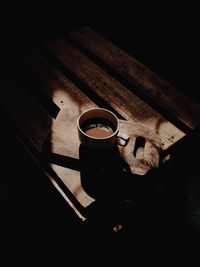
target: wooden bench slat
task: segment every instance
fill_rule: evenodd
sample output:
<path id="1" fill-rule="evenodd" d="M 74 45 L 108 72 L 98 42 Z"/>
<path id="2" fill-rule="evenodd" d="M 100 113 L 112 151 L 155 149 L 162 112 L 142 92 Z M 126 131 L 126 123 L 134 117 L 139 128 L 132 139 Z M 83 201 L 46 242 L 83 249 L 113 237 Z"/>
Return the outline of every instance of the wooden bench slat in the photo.
<path id="1" fill-rule="evenodd" d="M 44 143 L 49 133 L 52 133 L 54 129 L 54 119 L 50 117 L 42 105 L 40 105 L 35 97 L 31 95 L 29 91 L 20 84 L 15 78 L 10 75 L 5 76 L 1 83 L 4 89 L 4 96 L 5 97 L 1 98 L 0 104 L 4 111 L 11 119 L 15 124 L 15 126 L 19 128 L 22 133 L 36 149 L 38 152 L 42 153 Z M 83 207 L 85 207 L 92 203 L 94 199 L 87 195 L 84 190 L 81 190 L 80 172 L 67 168 L 63 168 L 54 164 L 50 164 L 52 168 L 60 178 Z M 70 203 L 70 198 L 65 197 L 66 201 L 73 207 L 78 216 L 82 219 L 81 211 L 77 212 L 77 207 Z M 49 177 L 52 182 L 56 187 L 63 196 L 63 191 L 59 187 L 52 177 Z M 61 152 L 66 149 L 64 149 L 61 151 L 57 150 L 56 152 Z M 54 147 L 52 144 L 52 151 Z M 78 139 L 77 142 L 78 145 Z"/>
<path id="2" fill-rule="evenodd" d="M 51 166 L 51 167 L 57 174 L 61 179 L 67 187 L 72 193 L 84 208 L 89 206 L 89 205 L 95 201 L 95 199 L 88 195 L 83 188 L 81 183 L 81 179 L 80 172 L 75 170 L 69 169 L 71 168 L 62 167 L 52 163 Z"/>
<path id="3" fill-rule="evenodd" d="M 27 76 L 30 82 L 33 82 L 40 88 L 59 106 L 60 110 L 56 119 L 51 119 L 51 128 L 49 129 L 48 143 L 48 149 L 47 153 L 53 153 L 77 159 L 79 159 L 79 143 L 76 126 L 76 121 L 78 117 L 85 109 L 97 107 L 93 102 L 70 81 L 55 67 L 45 58 L 39 50 L 35 49 L 32 49 L 20 55 L 20 62 L 18 59 L 15 63 L 16 66 L 21 69 L 23 74 Z M 80 172 L 69 168 L 59 166 L 55 164 L 51 164 L 52 169 L 53 169 L 73 194 L 83 207 L 85 207 L 92 203 L 95 200 L 88 195 L 81 189 Z M 65 121 L 67 121 L 67 124 L 65 128 Z M 66 138 L 67 142 L 63 142 Z"/>
<path id="4" fill-rule="evenodd" d="M 13 60 L 13 64 L 20 70 L 24 76 L 28 77 L 30 83 L 34 83 L 37 87 L 45 93 L 48 97 L 54 101 L 57 106 L 61 109 L 69 107 L 68 108 L 73 110 L 73 106 L 79 107 L 79 109 L 83 110 L 92 106 L 96 106 L 89 98 L 76 87 L 73 83 L 45 58 L 41 52 L 37 48 L 33 48 L 25 52 L 20 54 Z"/>
<path id="5" fill-rule="evenodd" d="M 77 215 L 81 220 L 85 220 L 86 218 L 86 213 L 83 207 L 77 200 L 75 197 L 73 197 L 69 190 L 58 176 L 52 169 L 49 164 L 45 161 L 41 155 L 32 145 L 28 139 L 29 138 L 26 138 L 18 127 L 18 125 L 15 125 L 10 117 L 2 108 L 0 105 L 0 115 L 1 119 L 6 126 L 10 130 L 13 135 L 24 148 L 25 150 L 32 159 L 36 164 L 39 170 L 43 172 L 47 179 L 49 179 L 69 205 L 74 210 Z"/>
<path id="6" fill-rule="evenodd" d="M 21 59 L 18 67 L 22 69 L 24 74 L 28 76 L 30 82 L 35 82 L 38 87 L 42 87 L 42 90 L 59 106 L 60 110 L 58 114 L 56 119 L 52 119 L 50 132 L 51 136 L 51 148 L 53 153 L 61 153 L 60 149 L 56 150 L 57 149 L 54 145 L 53 139 L 55 138 L 59 139 L 59 136 L 55 136 L 58 131 L 59 126 L 59 135 L 65 137 L 69 139 L 69 147 L 62 148 L 62 145 L 60 146 L 62 149 L 62 153 L 63 153 L 67 156 L 75 158 L 79 158 L 77 146 L 78 141 L 77 136 L 76 121 L 79 115 L 85 110 L 91 108 L 97 107 L 97 105 L 92 101 L 81 91 L 68 79 L 55 67 L 36 49 L 32 49 L 31 51 L 26 51 L 26 54 L 21 55 Z M 61 128 L 65 120 L 67 120 L 67 126 L 63 131 Z"/>
<path id="7" fill-rule="evenodd" d="M 90 89 L 96 93 L 109 104 L 113 108 L 127 120 L 131 120 L 137 122 L 143 123 L 150 126 L 162 137 L 163 141 L 163 149 L 165 149 L 171 145 L 184 136 L 184 133 L 177 128 L 171 123 L 149 106 L 143 101 L 131 92 L 124 86 L 103 70 L 72 45 L 63 38 L 58 39 L 50 42 L 45 43 L 45 47 L 61 62 L 71 71 L 77 75 L 79 79 L 80 79 L 90 87 Z"/>
<path id="8" fill-rule="evenodd" d="M 146 95 L 155 101 L 171 114 L 177 118 L 189 127 L 193 129 L 199 125 L 200 119 L 200 104 L 194 100 L 187 96 L 177 88 L 176 88 L 153 72 L 151 70 L 114 44 L 107 40 L 102 36 L 87 26 L 79 31 L 75 31 L 70 34 L 71 37 L 97 56 L 116 71 L 119 75 L 138 88 L 143 91 Z"/>

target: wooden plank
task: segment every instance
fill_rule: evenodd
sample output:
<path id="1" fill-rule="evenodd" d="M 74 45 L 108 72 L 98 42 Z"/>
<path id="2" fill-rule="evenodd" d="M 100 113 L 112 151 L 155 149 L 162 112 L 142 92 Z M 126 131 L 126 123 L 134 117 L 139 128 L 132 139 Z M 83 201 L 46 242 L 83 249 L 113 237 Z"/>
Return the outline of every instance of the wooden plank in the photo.
<path id="1" fill-rule="evenodd" d="M 90 107 L 96 106 L 89 98 L 76 87 L 73 83 L 45 58 L 39 50 L 35 48 L 32 48 L 16 56 L 12 61 L 13 65 L 19 70 L 20 70 L 24 78 L 28 78 L 30 84 L 34 83 L 38 89 L 43 91 L 60 109 L 68 108 L 73 112 L 74 108 L 82 111 Z"/>
<path id="2" fill-rule="evenodd" d="M 20 55 L 20 60 L 15 57 L 15 66 L 20 69 L 23 74 L 29 79 L 30 83 L 34 82 L 36 86 L 42 90 L 58 105 L 61 110 L 58 114 L 56 119 L 51 118 L 51 126 L 49 130 L 48 138 L 46 138 L 44 148 L 46 153 L 53 153 L 72 158 L 79 159 L 79 142 L 77 134 L 76 121 L 79 115 L 86 109 L 96 107 L 96 105 L 83 93 L 42 55 L 41 52 L 36 49 L 32 49 Z M 82 188 L 80 178 L 80 172 L 69 168 L 64 167 L 51 163 L 52 168 L 66 185 L 83 207 L 87 206 L 95 200 L 87 195 Z"/>
<path id="3" fill-rule="evenodd" d="M 48 147 L 48 151 L 50 154 L 51 158 L 56 158 L 56 164 L 51 163 L 51 167 L 59 176 L 65 184 L 84 207 L 86 207 L 94 201 L 94 198 L 90 197 L 83 189 L 81 184 L 79 171 L 70 169 L 70 160 L 78 164 L 79 154 L 79 147 L 80 143 L 77 137 L 76 120 L 77 118 L 84 109 L 95 107 L 97 106 L 89 99 L 57 69 L 45 59 L 39 51 L 33 48 L 31 51 L 27 51 L 25 54 L 20 56 L 20 60 L 16 60 L 16 64 L 27 77 L 29 78 L 30 82 L 34 82 L 46 92 L 48 96 L 54 100 L 54 92 L 56 92 L 56 103 L 61 109 L 56 119 L 52 120 L 52 129 L 49 138 L 50 145 Z M 149 169 L 149 165 L 142 166 L 143 159 L 140 159 L 140 167 L 136 166 L 139 160 L 132 158 L 130 151 L 134 147 L 132 143 L 128 150 L 121 149 L 122 155 L 126 155 L 126 160 L 136 174 L 144 174 Z M 59 166 L 59 160 L 62 157 L 65 160 L 66 166 Z M 138 129 L 139 126 L 135 126 L 134 130 Z M 131 132 L 134 134 L 135 130 Z M 158 157 L 156 153 L 155 158 Z"/>
<path id="4" fill-rule="evenodd" d="M 182 122 L 189 127 L 193 129 L 199 125 L 200 119 L 200 104 L 193 99 L 187 96 L 182 92 L 169 83 L 164 80 L 144 65 L 118 47 L 90 28 L 86 27 L 80 30 L 72 32 L 70 36 L 102 60 L 116 71 L 119 75 L 138 88 L 149 97 Z"/>
<path id="5" fill-rule="evenodd" d="M 104 71 L 77 49 L 63 38 L 60 38 L 54 41 L 45 43 L 45 47 L 61 62 L 69 69 L 78 76 L 79 80 L 80 79 L 90 87 L 90 89 L 100 96 L 103 99 L 113 108 L 127 120 L 130 120 L 135 122 L 144 123 L 144 124 L 152 127 L 156 133 L 162 137 L 163 146 L 161 147 L 164 149 L 168 148 L 171 145 L 184 136 L 184 133 L 177 128 L 171 123 L 158 113 L 149 106 L 143 101 L 131 92 L 124 86 Z"/>
<path id="6" fill-rule="evenodd" d="M 81 91 L 64 75 L 43 56 L 41 52 L 37 49 L 34 48 L 19 55 L 13 62 L 17 68 L 21 71 L 24 76 L 28 77 L 29 82 L 33 83 L 47 95 L 62 111 L 57 115 L 57 119 L 52 119 L 52 123 L 51 128 L 49 131 L 50 135 L 48 139 L 50 143 L 51 148 L 49 150 L 54 153 L 61 153 L 60 149 L 57 149 L 57 146 L 54 146 L 54 139 L 59 140 L 61 135 L 65 139 L 65 135 L 69 140 L 69 146 L 62 147 L 62 153 L 67 156 L 75 158 L 79 158 L 78 153 L 77 145 L 78 141 L 76 127 L 76 121 L 79 115 L 86 109 L 96 107 L 96 104 L 94 103 Z M 64 119 L 68 126 L 63 132 L 59 125 L 64 122 Z M 59 122 L 61 117 L 61 123 Z M 65 116 L 62 115 L 64 112 Z"/>
<path id="7" fill-rule="evenodd" d="M 79 148 L 80 144 L 77 133 L 76 122 L 77 118 L 80 114 L 80 111 L 77 106 L 77 109 L 70 110 L 69 108 L 61 109 L 56 119 L 52 122 L 52 126 L 51 133 L 49 137 L 49 141 L 51 145 L 48 150 L 50 154 L 52 153 L 60 155 L 64 157 L 68 162 L 71 158 L 77 160 L 77 166 L 79 163 Z M 51 166 L 58 175 L 73 194 L 83 207 L 85 207 L 92 203 L 95 199 L 91 197 L 84 191 L 82 187 L 81 180 L 80 171 L 74 170 L 70 166 L 58 166 L 59 162 L 55 162 L 57 164 L 51 163 Z"/>
<path id="8" fill-rule="evenodd" d="M 3 79 L 1 81 L 1 85 L 3 89 L 3 96 L 1 99 L 0 104 L 4 111 L 11 119 L 15 126 L 19 128 L 25 138 L 27 138 L 30 143 L 38 152 L 43 153 L 43 147 L 49 135 L 52 131 L 53 125 L 53 120 L 46 111 L 39 103 L 35 97 L 31 95 L 29 91 L 20 84 L 14 77 L 9 74 L 5 74 Z M 78 216 L 82 219 L 83 215 L 81 214 L 82 210 L 81 207 L 88 205 L 95 200 L 89 197 L 83 190 L 78 191 L 77 188 L 80 188 L 81 185 L 80 180 L 80 173 L 69 169 L 64 172 L 61 167 L 52 164 L 52 169 L 56 171 L 55 174 L 50 169 L 50 175 L 46 170 L 45 173 L 47 174 L 51 181 L 68 203 L 74 209 Z M 75 197 L 73 200 L 71 194 L 70 196 L 67 190 L 63 189 L 58 185 L 60 184 L 59 179 L 61 179 L 67 187 L 72 193 L 77 192 Z M 87 202 L 83 202 L 82 199 L 84 200 L 87 199 Z M 67 180 L 67 184 L 65 183 Z"/>
<path id="9" fill-rule="evenodd" d="M 0 115 L 1 119 L 12 133 L 16 138 L 20 144 L 24 147 L 25 150 L 37 165 L 38 169 L 42 172 L 43 172 L 46 177 L 49 178 L 52 183 L 56 188 L 69 205 L 74 210 L 77 215 L 81 220 L 85 220 L 86 219 L 85 212 L 82 206 L 81 207 L 74 197 L 72 201 L 72 199 L 69 195 L 67 187 L 62 183 L 59 177 L 55 174 L 47 163 L 29 142 L 27 139 L 19 129 L 14 125 L 12 119 L 7 115 L 9 114 L 5 114 L 5 110 L 3 111 L 1 107 L 0 111 Z"/>

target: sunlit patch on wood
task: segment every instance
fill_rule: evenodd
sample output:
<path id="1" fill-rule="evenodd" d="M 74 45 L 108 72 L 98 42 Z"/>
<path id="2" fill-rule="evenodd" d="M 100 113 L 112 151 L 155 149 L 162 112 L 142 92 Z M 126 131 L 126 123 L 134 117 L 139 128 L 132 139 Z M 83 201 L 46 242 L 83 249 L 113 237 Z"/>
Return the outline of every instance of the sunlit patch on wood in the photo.
<path id="1" fill-rule="evenodd" d="M 117 225 L 113 227 L 114 232 L 117 232 L 123 228 L 124 227 L 120 224 Z"/>

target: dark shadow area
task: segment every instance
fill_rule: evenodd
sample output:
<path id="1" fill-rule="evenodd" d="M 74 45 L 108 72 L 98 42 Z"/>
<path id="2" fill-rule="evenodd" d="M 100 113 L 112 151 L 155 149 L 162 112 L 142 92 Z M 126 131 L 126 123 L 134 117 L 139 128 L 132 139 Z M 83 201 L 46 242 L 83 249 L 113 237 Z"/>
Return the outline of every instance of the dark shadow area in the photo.
<path id="1" fill-rule="evenodd" d="M 198 74 L 196 64 L 199 60 L 199 50 L 198 52 L 199 42 L 197 32 L 198 32 L 199 18 L 195 6 L 183 4 L 181 8 L 175 5 L 170 6 L 170 4 L 163 7 L 157 6 L 156 7 L 150 6 L 141 8 L 135 7 L 121 6 L 113 16 L 107 17 L 107 22 L 104 26 L 100 23 L 94 24 L 94 28 L 102 34 L 109 40 L 113 42 L 129 53 L 135 58 L 148 67 L 167 81 L 196 100 L 200 101 L 200 96 L 197 89 L 198 79 Z"/>
<path id="2" fill-rule="evenodd" d="M 51 154 L 49 160 L 57 164 L 77 169 L 81 168 L 81 181 L 86 192 L 97 199 L 94 207 L 88 207 L 89 220 L 83 224 L 77 217 L 44 174 L 39 170 L 3 123 L 1 123 L 2 156 L 0 180 L 1 220 L 1 238 L 2 266 L 13 266 L 18 264 L 28 266 L 66 266 L 72 263 L 77 267 L 78 262 L 88 266 L 101 266 L 118 264 L 122 266 L 170 266 L 194 266 L 198 258 L 198 254 L 200 247 L 200 201 L 199 197 L 200 187 L 199 160 L 199 129 L 171 150 L 171 159 L 168 163 L 157 170 L 150 171 L 143 177 L 139 177 L 130 173 L 129 168 L 120 158 L 117 150 L 98 153 L 80 147 L 80 165 L 73 159 Z M 136 9 L 113 8 L 111 12 L 105 8 L 97 6 L 90 8 L 89 12 L 85 12 L 88 7 L 81 8 L 80 3 L 59 8 L 53 5 L 49 10 L 37 5 L 31 5 L 27 8 L 8 8 L 2 17 L 1 46 L 2 56 L 1 67 L 9 63 L 9 59 L 17 52 L 30 47 L 34 47 L 43 42 L 82 26 L 90 25 L 106 36 L 163 77 L 195 99 L 199 99 L 196 91 L 197 71 L 194 64 L 197 60 L 197 50 L 196 29 L 198 25 L 195 14 L 190 21 L 184 13 L 178 13 L 172 9 L 163 16 L 162 12 L 147 15 L 147 12 L 140 12 Z M 122 229 L 116 232 L 112 229 L 117 225 L 122 225 Z M 51 105 L 47 101 L 46 106 Z"/>
<path id="3" fill-rule="evenodd" d="M 72 209 L 66 202 L 51 182 L 37 166 L 15 138 L 11 131 L 4 123 L 1 119 L 1 131 L 0 136 L 2 141 L 1 150 L 0 194 L 0 217 L 1 225 L 0 229 L 1 235 L 0 242 L 1 258 L 0 262 L 1 266 L 12 266 L 18 264 L 22 266 L 64 266 L 68 261 L 72 262 L 77 252 L 81 257 L 83 250 L 81 245 L 83 240 L 86 238 L 84 228 L 84 224 L 77 216 Z"/>
<path id="4" fill-rule="evenodd" d="M 134 156 L 136 157 L 137 150 L 140 148 L 144 148 L 146 141 L 144 137 L 142 137 L 138 136 L 136 139 L 135 145 L 133 153 Z"/>
<path id="5" fill-rule="evenodd" d="M 94 62 L 128 89 L 149 105 L 155 110 L 159 113 L 163 115 L 165 118 L 171 122 L 178 128 L 182 131 L 187 134 L 192 130 L 186 125 L 173 114 L 166 110 L 162 105 L 150 98 L 146 95 L 138 88 L 124 78 L 118 73 L 110 66 L 106 63 L 99 57 L 92 53 L 79 43 L 68 35 L 65 35 L 66 40 L 71 43 Z M 126 44 L 123 38 L 119 41 L 120 40 L 115 40 L 114 34 L 112 28 L 106 37 L 117 45 L 120 46 L 127 51 L 127 48 L 122 46 Z M 137 53 L 141 56 L 143 55 L 143 51 L 138 50 L 134 50 L 134 44 L 129 52 L 131 55 L 131 51 L 134 58 L 137 58 Z M 91 92 L 83 85 L 80 87 L 85 89 L 83 90 L 89 95 L 91 99 L 98 98 Z M 105 37 L 103 28 L 99 27 L 94 27 L 95 24 L 90 26 L 93 28 L 103 36 Z M 153 69 L 154 64 L 154 60 L 160 60 L 155 58 L 146 64 L 147 67 L 150 63 L 150 69 Z M 99 103 L 106 108 L 110 109 L 112 108 L 107 105 L 98 99 Z M 116 35 L 121 34 L 123 36 L 124 32 L 123 33 L 119 31 Z M 127 26 L 123 25 L 126 26 L 122 29 L 126 29 Z M 157 69 L 157 73 L 161 72 Z M 129 37 L 132 41 L 130 34 Z M 63 68 L 62 72 L 65 69 Z M 142 60 L 139 61 L 142 62 Z M 167 68 L 167 66 L 164 67 Z M 173 83 L 173 81 L 170 82 Z M 118 115 L 120 118 L 119 114 Z"/>
<path id="6" fill-rule="evenodd" d="M 19 70 L 17 68 L 11 60 L 10 59 L 9 70 L 19 81 L 24 87 L 29 89 L 30 93 L 35 97 L 36 97 L 40 104 L 44 106 L 44 108 L 48 111 L 49 115 L 53 117 L 55 119 L 57 116 L 60 110 L 60 108 L 55 104 L 51 98 L 47 96 L 41 88 L 37 86 L 37 84 L 33 82 L 30 82 L 28 78 Z"/>
<path id="7" fill-rule="evenodd" d="M 87 193 L 98 201 L 106 201 L 110 199 L 115 199 L 119 198 L 123 196 L 124 190 L 127 186 L 127 182 L 128 178 L 131 174 L 129 165 L 121 158 L 117 147 L 112 148 L 101 151 L 99 151 L 87 148 L 80 144 L 79 153 L 80 162 L 81 170 L 81 182 L 84 189 Z"/>
<path id="8" fill-rule="evenodd" d="M 198 260 L 198 252 L 200 248 L 200 201 L 199 197 L 200 187 L 200 172 L 198 162 L 199 160 L 198 153 L 200 146 L 199 138 L 200 130 L 198 127 L 192 134 L 184 139 L 184 140 L 171 155 L 171 159 L 167 163 L 162 165 L 159 169 L 151 170 L 143 177 L 131 174 L 126 166 L 120 161 L 117 151 L 109 151 L 105 154 L 93 151 L 80 147 L 80 157 L 82 169 L 82 183 L 87 193 L 97 198 L 96 206 L 88 208 L 89 214 L 88 228 L 89 240 L 99 249 L 101 253 L 111 262 L 116 262 L 124 266 L 132 266 L 128 264 L 139 266 L 171 266 L 174 264 L 184 266 L 194 266 Z M 116 226 L 122 228 L 116 232 Z M 116 194 L 110 194 L 111 191 Z M 87 176 L 87 180 L 83 177 Z"/>
<path id="9" fill-rule="evenodd" d="M 123 5 L 115 3 L 109 5 L 105 4 L 88 4 L 78 1 L 68 2 L 67 6 L 54 3 L 46 5 L 42 4 L 36 4 L 31 1 L 30 5 L 15 4 L 11 7 L 5 4 L 2 8 L 2 14 L 0 22 L 1 38 L 1 49 L 3 52 L 1 56 L 1 64 L 5 64 L 13 54 L 30 47 L 34 47 L 43 42 L 57 37 L 84 26 L 90 26 L 100 32 L 107 38 L 115 43 L 169 82 L 195 99 L 200 101 L 200 99 L 197 89 L 198 80 L 197 63 L 199 59 L 199 46 L 198 33 L 199 17 L 197 13 L 198 8 L 193 5 L 189 6 L 184 4 L 180 7 L 175 5 L 155 6 L 141 6 L 137 4 L 133 7 L 127 4 Z"/>
<path id="10" fill-rule="evenodd" d="M 49 153 L 45 155 L 45 160 L 46 158 L 47 162 L 56 164 L 57 165 L 61 166 L 75 170 L 80 171 L 80 164 L 79 160 L 74 158 L 58 154 L 54 153 Z"/>
<path id="11" fill-rule="evenodd" d="M 199 17 L 197 13 L 198 8 L 193 5 L 182 4 L 181 8 L 175 5 L 155 6 L 151 5 L 140 6 L 140 4 L 128 5 L 123 5 L 115 3 L 109 5 L 105 4 L 88 4 L 78 1 L 68 2 L 66 6 L 54 3 L 46 5 L 42 4 L 36 4 L 31 1 L 29 5 L 15 4 L 11 7 L 5 4 L 2 8 L 2 14 L 0 23 L 1 27 L 1 40 L 2 58 L 6 59 L 15 53 L 28 47 L 34 47 L 46 40 L 52 39 L 84 26 L 90 26 L 98 31 L 128 52 L 141 62 L 165 79 L 197 100 L 200 100 L 197 90 L 198 72 L 197 63 L 199 59 L 199 46 L 198 33 Z"/>
<path id="12" fill-rule="evenodd" d="M 100 107 L 111 110 L 119 119 L 123 119 L 122 115 L 121 115 L 113 108 L 103 99 L 96 93 L 92 90 L 91 90 L 87 84 L 83 81 L 75 74 L 71 71 L 61 62 L 53 55 L 48 51 L 44 48 L 41 47 L 40 49 L 43 55 L 49 59 L 62 73 L 68 77 L 68 79 L 84 92 L 90 99 Z"/>
<path id="13" fill-rule="evenodd" d="M 89 266 L 99 266 L 104 263 L 121 264 L 121 266 L 147 266 L 151 264 L 155 266 L 171 266 L 175 263 L 182 266 L 194 266 L 198 258 L 198 253 L 200 245 L 200 201 L 199 197 L 200 187 L 199 160 L 198 153 L 200 146 L 198 129 L 182 143 L 172 155 L 172 159 L 167 165 L 163 165 L 159 170 L 153 170 L 143 177 L 131 174 L 128 167 L 120 158 L 117 150 L 110 150 L 106 152 L 99 153 L 80 147 L 80 154 L 82 183 L 87 193 L 97 198 L 94 209 L 89 210 L 89 220 L 85 223 L 80 222 L 76 216 L 51 183 L 36 167 L 2 122 L 1 139 L 4 143 L 1 147 L 2 158 L 1 179 L 1 246 L 3 266 L 12 266 L 13 262 L 31 266 L 47 265 L 52 266 L 65 266 L 69 261 L 73 263 L 74 257 L 79 256 L 79 262 L 86 261 Z M 123 227 L 116 233 L 113 228 L 120 225 Z M 112 189 L 113 195 L 109 194 Z"/>

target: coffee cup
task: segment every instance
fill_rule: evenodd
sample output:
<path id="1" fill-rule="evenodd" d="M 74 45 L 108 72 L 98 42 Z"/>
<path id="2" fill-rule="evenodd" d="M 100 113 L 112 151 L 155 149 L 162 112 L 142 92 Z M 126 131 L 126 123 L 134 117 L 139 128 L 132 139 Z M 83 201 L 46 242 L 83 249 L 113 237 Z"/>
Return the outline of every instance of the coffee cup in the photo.
<path id="1" fill-rule="evenodd" d="M 126 146 L 130 137 L 125 134 L 119 132 L 119 120 L 115 114 L 108 109 L 100 108 L 93 108 L 84 111 L 78 118 L 77 121 L 78 136 L 81 143 L 84 146 L 91 149 L 100 150 L 111 148 L 117 144 L 122 146 Z"/>

